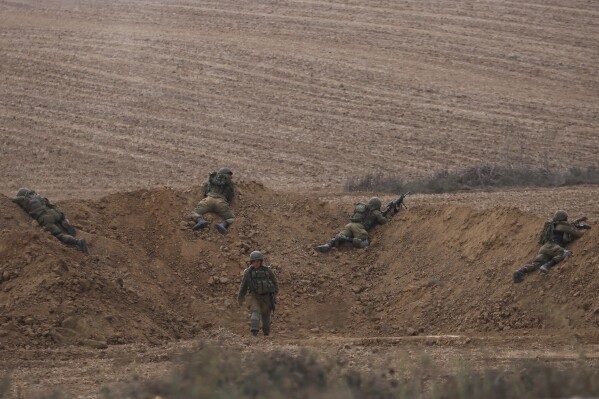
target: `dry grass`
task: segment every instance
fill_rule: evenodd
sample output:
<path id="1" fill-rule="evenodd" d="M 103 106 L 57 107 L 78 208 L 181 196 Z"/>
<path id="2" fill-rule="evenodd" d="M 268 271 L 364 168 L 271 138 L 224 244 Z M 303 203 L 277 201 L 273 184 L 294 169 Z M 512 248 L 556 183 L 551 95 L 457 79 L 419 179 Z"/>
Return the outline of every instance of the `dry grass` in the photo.
<path id="1" fill-rule="evenodd" d="M 407 192 L 420 193 L 442 193 L 476 189 L 488 189 L 506 187 L 550 187 L 567 186 L 583 184 L 599 184 L 599 167 L 591 166 L 585 168 L 573 167 L 561 170 L 552 170 L 545 168 L 537 168 L 526 166 L 506 166 L 487 164 L 477 166 L 453 171 L 445 169 L 440 170 L 425 178 L 416 180 L 405 180 L 399 175 L 392 175 L 376 172 L 350 179 L 344 184 L 345 191 L 373 191 L 399 193 Z"/>

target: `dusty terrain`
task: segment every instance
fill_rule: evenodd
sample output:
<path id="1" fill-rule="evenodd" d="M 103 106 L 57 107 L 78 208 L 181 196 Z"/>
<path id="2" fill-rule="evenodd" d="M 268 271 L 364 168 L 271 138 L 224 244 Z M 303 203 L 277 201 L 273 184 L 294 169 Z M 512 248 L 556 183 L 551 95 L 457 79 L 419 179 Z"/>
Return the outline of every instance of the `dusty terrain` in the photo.
<path id="1" fill-rule="evenodd" d="M 426 351 L 442 367 L 451 368 L 456 359 L 465 359 L 481 368 L 489 364 L 508 367 L 518 360 L 539 358 L 558 363 L 572 362 L 582 353 L 595 365 L 599 354 L 599 240 L 596 227 L 572 247 L 575 255 L 545 276 L 534 274 L 515 287 L 510 274 L 535 255 L 537 230 L 555 209 L 565 208 L 574 216 L 587 215 L 593 225 L 599 220 L 598 186 L 409 196 L 406 209 L 388 225 L 375 230 L 368 250 L 341 249 L 325 255 L 314 253 L 313 246 L 330 238 L 345 224 L 353 203 L 373 193 L 341 193 L 344 180 L 377 170 L 417 178 L 440 168 L 458 168 L 483 162 L 554 167 L 597 164 L 599 93 L 599 5 L 589 1 L 454 2 L 201 1 L 106 0 L 0 1 L 0 372 L 11 373 L 11 394 L 27 396 L 56 387 L 81 397 L 98 397 L 101 386 L 164 374 L 200 339 L 254 351 L 307 347 L 348 357 L 347 367 L 371 367 Z M 264 250 L 282 285 L 272 338 L 248 340 L 246 312 L 234 304 L 239 278 L 250 250 Z M 190 230 L 189 213 L 200 198 L 202 183 L 210 171 L 225 165 L 232 168 L 239 193 L 233 208 L 238 217 L 228 236 Z M 89 257 L 63 245 L 45 232 L 9 199 L 24 185 L 55 199 L 91 245 Z"/>

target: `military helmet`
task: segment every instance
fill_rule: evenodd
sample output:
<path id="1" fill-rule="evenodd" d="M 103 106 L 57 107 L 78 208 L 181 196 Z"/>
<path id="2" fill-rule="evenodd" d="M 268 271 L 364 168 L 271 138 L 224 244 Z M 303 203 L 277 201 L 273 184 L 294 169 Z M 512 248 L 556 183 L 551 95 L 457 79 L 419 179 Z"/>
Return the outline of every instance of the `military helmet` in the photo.
<path id="1" fill-rule="evenodd" d="M 222 168 L 220 168 L 217 173 L 220 174 L 226 174 L 231 175 L 233 174 L 230 168 L 224 167 Z"/>
<path id="2" fill-rule="evenodd" d="M 20 188 L 17 193 L 17 197 L 29 195 L 28 194 L 32 191 L 27 188 Z"/>
<path id="3" fill-rule="evenodd" d="M 562 221 L 567 221 L 568 217 L 568 215 L 566 211 L 562 210 L 557 210 L 559 211 L 556 211 L 553 217 L 553 221 L 557 222 Z"/>
<path id="4" fill-rule="evenodd" d="M 258 252 L 257 250 L 250 253 L 249 260 L 251 262 L 255 260 L 264 260 L 264 258 L 263 254 L 259 251 Z"/>
<path id="5" fill-rule="evenodd" d="M 368 204 L 371 208 L 372 209 L 376 210 L 380 210 L 382 204 L 380 198 L 376 197 L 373 197 L 369 199 Z"/>

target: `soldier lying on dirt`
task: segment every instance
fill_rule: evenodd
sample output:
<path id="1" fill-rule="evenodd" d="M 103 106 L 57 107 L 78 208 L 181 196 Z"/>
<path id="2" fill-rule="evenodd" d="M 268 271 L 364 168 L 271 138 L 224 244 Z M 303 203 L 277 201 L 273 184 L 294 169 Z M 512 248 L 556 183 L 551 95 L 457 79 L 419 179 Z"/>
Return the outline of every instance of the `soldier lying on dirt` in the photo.
<path id="1" fill-rule="evenodd" d="M 572 254 L 572 251 L 565 249 L 566 246 L 583 235 L 585 230 L 590 229 L 589 225 L 580 225 L 579 223 L 587 220 L 586 217 L 580 218 L 571 223 L 567 222 L 568 216 L 567 211 L 558 210 L 551 220 L 547 221 L 540 236 L 539 243 L 543 244 L 538 253 L 534 258 L 532 262 L 519 269 L 513 273 L 514 284 L 522 282 L 525 274 L 532 272 L 538 269 L 545 274 L 554 266 Z"/>
<path id="2" fill-rule="evenodd" d="M 344 242 L 350 242 L 355 248 L 364 248 L 369 246 L 369 239 L 368 232 L 374 227 L 378 225 L 382 225 L 387 223 L 389 219 L 380 211 L 381 205 L 381 200 L 377 197 L 372 197 L 367 204 L 359 203 L 355 205 L 354 211 L 349 224 L 332 239 L 328 242 L 322 245 L 316 246 L 315 250 L 323 253 L 328 252 L 333 248 Z"/>
<path id="3" fill-rule="evenodd" d="M 75 239 L 76 231 L 69 221 L 65 217 L 63 212 L 55 205 L 49 202 L 49 200 L 32 190 L 25 188 L 21 188 L 17 193 L 16 198 L 12 200 L 26 211 L 32 217 L 37 220 L 40 225 L 62 242 L 69 245 L 75 245 L 80 250 L 86 254 L 88 253 L 88 248 L 85 239 Z"/>
<path id="4" fill-rule="evenodd" d="M 232 172 L 229 168 L 223 167 L 216 172 L 212 172 L 209 176 L 209 178 L 204 187 L 204 197 L 194 210 L 192 217 L 196 223 L 192 228 L 194 231 L 203 229 L 209 225 L 208 221 L 204 220 L 202 216 L 208 212 L 213 212 L 220 216 L 224 221 L 218 224 L 215 224 L 215 228 L 223 235 L 227 234 L 228 228 L 234 221 L 234 215 L 230 208 L 230 205 L 234 197 L 234 185 L 232 181 Z"/>

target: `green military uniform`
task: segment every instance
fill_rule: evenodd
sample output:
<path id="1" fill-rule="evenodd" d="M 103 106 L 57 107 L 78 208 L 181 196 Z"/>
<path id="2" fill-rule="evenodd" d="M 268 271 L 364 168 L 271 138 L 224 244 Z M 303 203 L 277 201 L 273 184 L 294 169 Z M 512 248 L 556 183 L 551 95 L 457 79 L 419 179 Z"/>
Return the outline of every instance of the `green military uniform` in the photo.
<path id="1" fill-rule="evenodd" d="M 355 208 L 350 222 L 331 240 L 327 243 L 316 247 L 315 249 L 320 252 L 327 252 L 333 247 L 337 246 L 341 243 L 346 242 L 351 242 L 355 248 L 363 248 L 369 246 L 369 238 L 368 231 L 378 225 L 382 225 L 387 223 L 388 219 L 384 216 L 380 210 L 381 204 L 380 199 L 374 197 L 369 200 L 368 204 L 357 204 Z"/>
<path id="2" fill-rule="evenodd" d="M 37 220 L 40 225 L 63 243 L 71 245 L 76 245 L 83 253 L 88 253 L 87 245 L 84 239 L 77 239 L 73 237 L 76 233 L 75 229 L 69 224 L 61 210 L 55 205 L 49 202 L 49 200 L 32 190 L 24 188 L 19 190 L 16 197 L 13 201 L 26 211 L 32 217 Z"/>
<path id="3" fill-rule="evenodd" d="M 563 211 L 558 211 L 552 219 L 553 227 L 553 232 L 550 240 L 542 245 L 537 254 L 529 264 L 514 272 L 514 282 L 518 283 L 522 281 L 525 274 L 541 269 L 541 271 L 546 272 L 552 267 L 571 255 L 571 251 L 564 248 L 573 241 L 579 238 L 584 234 L 584 230 L 579 230 L 572 224 L 567 222 L 567 214 Z"/>
<path id="4" fill-rule="evenodd" d="M 232 172 L 227 168 L 222 168 L 217 172 L 211 173 L 208 180 L 204 187 L 204 197 L 194 210 L 192 216 L 196 222 L 193 229 L 198 230 L 208 226 L 208 222 L 204 220 L 202 216 L 208 212 L 213 212 L 223 219 L 223 222 L 215 225 L 218 231 L 223 235 L 227 233 L 227 229 L 234 221 L 235 217 L 230 207 L 235 195 L 234 185 L 231 180 Z"/>
<path id="5" fill-rule="evenodd" d="M 262 320 L 262 328 L 264 335 L 269 335 L 270 331 L 271 323 L 270 315 L 274 305 L 274 300 L 279 288 L 277 279 L 274 273 L 270 267 L 264 265 L 262 254 L 257 251 L 253 251 L 249 258 L 255 257 L 261 261 L 258 268 L 251 265 L 245 270 L 240 286 L 238 294 L 238 305 L 243 305 L 246 296 L 249 291 L 250 297 L 248 308 L 250 311 L 250 329 L 253 335 L 257 335 L 260 325 L 260 320 Z"/>

